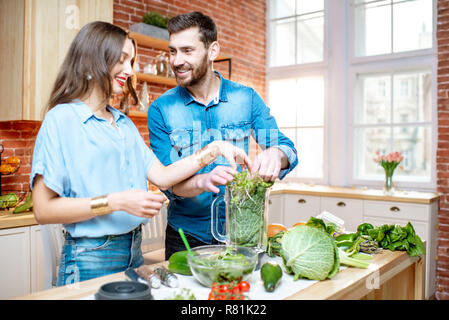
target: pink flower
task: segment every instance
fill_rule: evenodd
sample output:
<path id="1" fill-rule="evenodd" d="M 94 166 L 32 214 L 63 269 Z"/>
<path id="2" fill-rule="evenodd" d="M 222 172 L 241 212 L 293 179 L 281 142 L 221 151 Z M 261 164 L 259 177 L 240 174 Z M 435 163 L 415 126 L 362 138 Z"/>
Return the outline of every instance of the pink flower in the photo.
<path id="1" fill-rule="evenodd" d="M 401 153 L 402 152 L 397 152 L 397 151 L 389 153 L 388 155 L 381 155 L 379 151 L 376 151 L 377 158 L 374 158 L 374 161 L 380 164 L 385 170 L 389 172 L 393 172 L 400 162 L 402 162 L 404 158 Z"/>

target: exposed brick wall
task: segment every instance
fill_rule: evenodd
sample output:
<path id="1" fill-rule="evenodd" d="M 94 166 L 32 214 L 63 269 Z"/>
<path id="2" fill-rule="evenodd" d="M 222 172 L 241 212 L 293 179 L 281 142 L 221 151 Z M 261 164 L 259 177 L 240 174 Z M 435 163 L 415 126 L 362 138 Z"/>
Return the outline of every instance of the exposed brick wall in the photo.
<path id="1" fill-rule="evenodd" d="M 2 176 L 2 192 L 3 194 L 10 191 L 22 194 L 28 191 L 30 186 L 29 181 L 29 176 L 31 172 L 32 156 L 35 140 L 41 124 L 39 121 L 0 121 L 0 144 L 2 144 L 4 148 L 4 152 L 2 154 L 2 160 L 10 156 L 17 156 L 21 161 L 21 165 L 17 172 L 11 175 Z"/>
<path id="2" fill-rule="evenodd" d="M 217 1 L 201 0 L 184 1 L 180 0 L 114 0 L 114 24 L 127 28 L 132 24 L 142 22 L 143 15 L 149 11 L 155 11 L 167 16 L 172 16 L 193 11 L 200 11 L 214 19 L 218 29 L 218 40 L 221 46 L 221 54 L 232 58 L 232 72 L 231 79 L 252 87 L 264 98 L 265 94 L 265 81 L 266 17 L 266 0 L 221 0 Z M 147 64 L 150 58 L 156 56 L 158 52 L 149 48 L 138 47 L 140 63 Z M 161 91 L 158 85 L 150 85 L 149 89 L 151 102 L 167 89 L 165 88 Z M 215 63 L 214 67 L 225 77 L 228 77 L 227 62 Z"/>
<path id="3" fill-rule="evenodd" d="M 438 73 L 437 77 L 438 81 L 438 136 L 437 159 L 437 177 L 438 191 L 440 194 L 440 204 L 438 222 L 438 249 L 437 272 L 437 286 L 436 299 L 449 299 L 449 180 L 447 175 L 449 166 L 449 136 L 447 133 L 449 126 L 449 48 L 449 0 L 438 0 L 438 21 L 437 30 L 438 52 Z"/>

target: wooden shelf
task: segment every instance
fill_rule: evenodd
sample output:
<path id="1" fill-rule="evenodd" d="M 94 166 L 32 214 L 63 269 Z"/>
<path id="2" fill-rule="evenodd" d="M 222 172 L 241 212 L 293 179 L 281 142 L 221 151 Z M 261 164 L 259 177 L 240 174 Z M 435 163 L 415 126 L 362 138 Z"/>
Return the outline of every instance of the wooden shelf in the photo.
<path id="1" fill-rule="evenodd" d="M 169 41 L 162 39 L 149 36 L 134 32 L 130 31 L 132 32 L 129 33 L 131 37 L 137 41 L 137 44 L 143 46 L 165 51 L 168 51 Z M 217 57 L 216 61 L 227 61 L 231 58 L 221 55 Z"/>
<path id="2" fill-rule="evenodd" d="M 130 109 L 128 116 L 135 117 L 145 117 L 145 118 L 147 117 L 147 113 L 143 111 L 131 110 Z"/>
<path id="3" fill-rule="evenodd" d="M 139 45 L 146 47 L 151 47 L 155 49 L 166 51 L 168 51 L 168 41 L 162 39 L 156 38 L 131 31 L 129 34 L 131 38 L 135 39 Z"/>
<path id="4" fill-rule="evenodd" d="M 167 85 L 176 86 L 177 84 L 175 78 L 171 78 L 167 77 L 154 75 L 141 73 L 136 73 L 137 79 L 139 81 L 144 81 L 154 83 L 163 84 Z"/>

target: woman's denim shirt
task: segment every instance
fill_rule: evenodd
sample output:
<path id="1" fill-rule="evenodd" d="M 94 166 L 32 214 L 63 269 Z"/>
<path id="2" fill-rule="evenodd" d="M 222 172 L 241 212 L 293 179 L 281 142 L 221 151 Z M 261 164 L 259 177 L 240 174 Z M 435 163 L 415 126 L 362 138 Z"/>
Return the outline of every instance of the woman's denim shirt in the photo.
<path id="1" fill-rule="evenodd" d="M 217 72 L 221 81 L 218 96 L 206 106 L 196 101 L 186 88 L 178 86 L 169 90 L 153 102 L 148 111 L 148 121 L 150 146 L 160 161 L 166 166 L 193 153 L 215 140 L 225 140 L 243 149 L 248 153 L 250 139 L 252 135 L 262 149 L 275 146 L 281 149 L 286 155 L 290 164 L 288 168 L 280 172 L 281 179 L 298 165 L 297 152 L 292 141 L 280 132 L 275 120 L 262 99 L 253 89 L 226 79 Z M 193 198 L 183 198 L 175 195 L 169 190 L 164 192 L 170 200 L 168 211 L 168 223 L 176 230 L 181 227 L 186 232 L 207 243 L 211 243 L 211 203 L 217 195 L 209 192 L 205 192 Z M 215 162 L 200 170 L 197 174 L 208 173 L 218 165 L 229 165 L 224 158 L 220 157 Z M 220 186 L 220 194 L 224 194 L 224 187 Z"/>

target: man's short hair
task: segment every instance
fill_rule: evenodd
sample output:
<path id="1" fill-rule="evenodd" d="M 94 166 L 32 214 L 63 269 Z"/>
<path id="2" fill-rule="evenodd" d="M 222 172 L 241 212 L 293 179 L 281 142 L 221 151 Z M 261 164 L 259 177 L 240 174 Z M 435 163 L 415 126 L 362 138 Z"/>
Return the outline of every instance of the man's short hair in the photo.
<path id="1" fill-rule="evenodd" d="M 200 39 L 204 44 L 207 49 L 213 41 L 217 41 L 217 29 L 215 24 L 213 20 L 208 16 L 200 12 L 196 11 L 176 16 L 170 19 L 167 24 L 167 28 L 170 35 L 194 27 L 199 27 Z"/>

